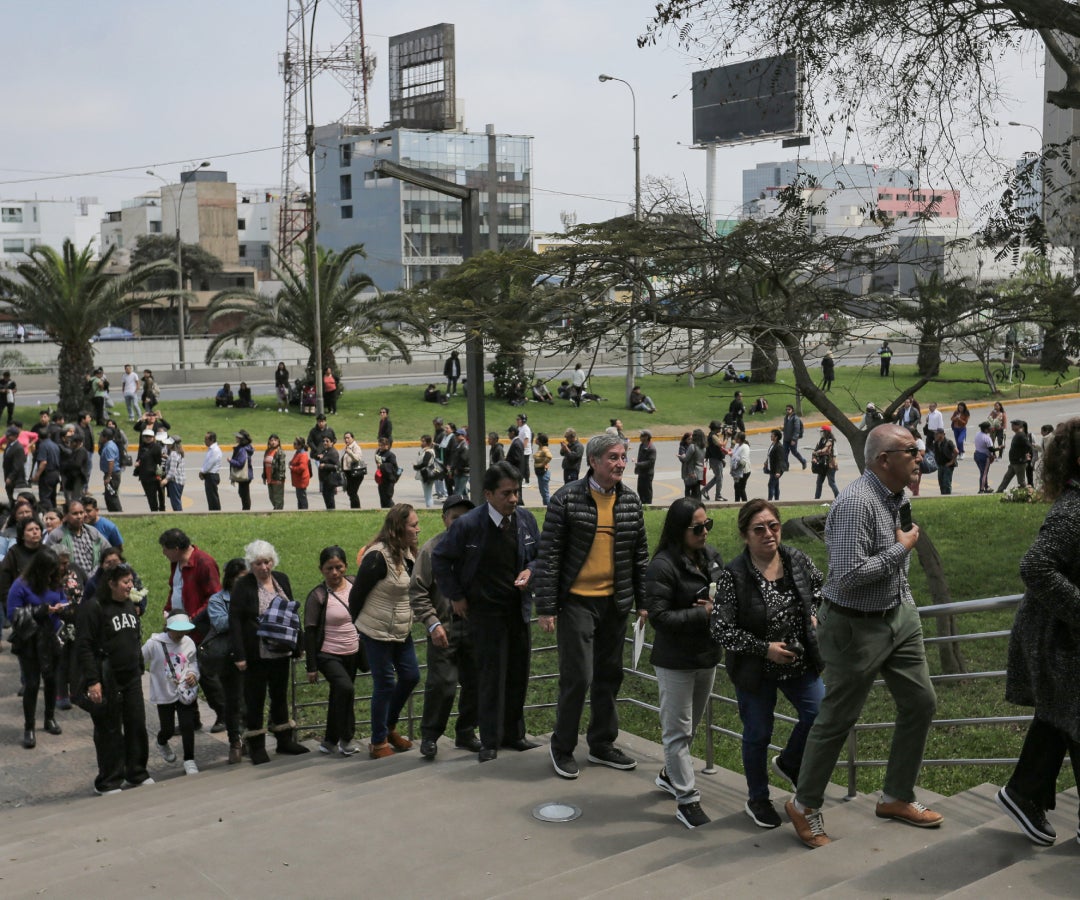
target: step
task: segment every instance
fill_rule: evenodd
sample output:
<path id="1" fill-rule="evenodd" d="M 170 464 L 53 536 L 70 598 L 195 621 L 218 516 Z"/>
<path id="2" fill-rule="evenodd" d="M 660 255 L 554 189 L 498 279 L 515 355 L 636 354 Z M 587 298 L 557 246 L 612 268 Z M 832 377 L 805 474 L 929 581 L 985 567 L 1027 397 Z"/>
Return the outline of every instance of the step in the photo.
<path id="1" fill-rule="evenodd" d="M 1019 861 L 991 873 L 942 896 L 951 900 L 975 900 L 1021 893 L 1027 898 L 1046 897 L 1075 897 L 1077 893 L 1077 858 L 1080 851 L 1076 841 L 1076 816 L 1050 816 L 1059 836 L 1057 844 L 1048 848 L 1039 848 L 1018 832 L 1013 833 L 1013 841 L 1026 843 L 1027 855 Z"/>
<path id="2" fill-rule="evenodd" d="M 940 804 L 949 817 L 943 827 L 915 836 L 924 838 L 922 846 L 911 849 L 902 857 L 883 862 L 865 851 L 854 856 L 863 863 L 863 868 L 819 894 L 831 898 L 863 898 L 869 895 L 894 896 L 933 895 L 938 896 L 960 889 L 1031 856 L 1034 845 L 1018 836 L 1015 828 L 994 802 L 997 786 L 984 784 L 949 799 L 948 805 Z"/>

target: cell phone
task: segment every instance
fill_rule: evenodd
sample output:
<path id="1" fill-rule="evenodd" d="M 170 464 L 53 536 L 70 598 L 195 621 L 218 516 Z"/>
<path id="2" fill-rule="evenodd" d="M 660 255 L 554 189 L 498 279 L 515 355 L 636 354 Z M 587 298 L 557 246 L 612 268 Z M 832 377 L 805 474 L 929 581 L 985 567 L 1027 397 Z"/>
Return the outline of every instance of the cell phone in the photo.
<path id="1" fill-rule="evenodd" d="M 899 515 L 900 527 L 902 531 L 907 532 L 911 530 L 913 526 L 912 512 L 910 502 L 905 501 L 901 506 L 899 510 Z"/>

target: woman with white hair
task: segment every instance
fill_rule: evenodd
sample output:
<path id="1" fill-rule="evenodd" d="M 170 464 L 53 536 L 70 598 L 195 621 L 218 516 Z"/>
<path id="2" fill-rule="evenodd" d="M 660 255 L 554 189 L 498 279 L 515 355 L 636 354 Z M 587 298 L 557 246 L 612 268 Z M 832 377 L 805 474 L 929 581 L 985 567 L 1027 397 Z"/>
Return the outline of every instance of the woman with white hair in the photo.
<path id="1" fill-rule="evenodd" d="M 269 762 L 265 744 L 267 729 L 276 736 L 278 754 L 296 755 L 308 752 L 295 738 L 296 723 L 290 718 L 288 695 L 290 680 L 290 659 L 301 655 L 304 646 L 289 577 L 275 570 L 280 558 L 270 542 L 255 540 L 245 547 L 244 556 L 249 572 L 237 579 L 233 586 L 229 611 L 229 623 L 233 658 L 237 669 L 244 674 L 243 692 L 246 708 L 246 738 L 252 763 L 256 765 Z M 295 617 L 292 648 L 282 640 L 270 640 L 260 634 L 270 617 L 281 619 L 275 613 L 290 610 Z M 270 705 L 268 723 L 264 729 L 264 707 L 268 696 Z"/>

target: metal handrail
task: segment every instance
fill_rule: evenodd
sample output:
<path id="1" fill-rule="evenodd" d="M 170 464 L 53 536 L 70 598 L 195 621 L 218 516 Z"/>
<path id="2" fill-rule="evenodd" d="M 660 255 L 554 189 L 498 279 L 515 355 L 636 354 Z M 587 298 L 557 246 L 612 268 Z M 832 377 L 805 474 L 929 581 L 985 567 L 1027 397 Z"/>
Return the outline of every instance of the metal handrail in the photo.
<path id="1" fill-rule="evenodd" d="M 860 759 L 858 753 L 858 734 L 895 728 L 895 721 L 857 723 L 848 736 L 846 756 L 837 765 L 845 769 L 848 798 L 857 796 L 857 777 L 860 769 L 879 768 L 887 765 L 888 759 Z M 1010 609 L 1018 605 L 1023 595 L 1017 594 L 919 607 L 922 620 Z M 705 774 L 715 773 L 716 745 L 720 738 L 742 739 L 742 733 L 715 723 L 714 704 L 737 706 L 737 698 L 714 690 L 705 711 L 703 726 L 705 737 Z M 1013 725 L 1031 722 L 1030 714 L 933 720 L 931 728 Z M 948 758 L 944 759 L 924 759 L 923 766 L 1014 765 L 1017 758 Z M 294 663 L 292 702 L 294 720 L 299 709 L 326 709 L 327 699 L 301 700 L 297 697 L 297 687 L 306 686 L 306 673 Z M 1002 638 L 1010 635 L 1010 630 L 992 631 L 925 638 L 925 644 L 946 643 Z M 1005 670 L 988 671 L 932 675 L 931 682 L 936 683 L 1004 678 Z M 416 710 L 418 694 L 422 698 L 422 684 L 411 696 L 403 713 L 401 724 L 410 738 L 415 736 L 420 717 Z M 659 713 L 659 706 L 634 696 L 617 697 L 618 703 Z M 657 683 L 656 675 L 624 666 L 624 675 L 645 682 Z M 530 674 L 530 684 L 558 679 L 558 672 Z M 526 703 L 525 710 L 548 710 L 556 707 L 554 702 Z M 550 654 L 557 650 L 556 644 L 531 648 L 531 655 Z M 776 711 L 774 720 L 795 725 L 797 719 Z M 364 704 L 370 700 L 370 695 L 358 692 L 355 703 Z M 304 729 L 322 728 L 325 723 L 304 723 Z M 358 673 L 358 678 L 370 678 L 369 673 Z M 358 724 L 370 724 L 370 719 L 358 720 Z M 303 680 L 295 680 L 298 667 Z M 873 685 L 879 686 L 885 683 L 879 678 Z M 773 750 L 783 749 L 771 744 Z"/>

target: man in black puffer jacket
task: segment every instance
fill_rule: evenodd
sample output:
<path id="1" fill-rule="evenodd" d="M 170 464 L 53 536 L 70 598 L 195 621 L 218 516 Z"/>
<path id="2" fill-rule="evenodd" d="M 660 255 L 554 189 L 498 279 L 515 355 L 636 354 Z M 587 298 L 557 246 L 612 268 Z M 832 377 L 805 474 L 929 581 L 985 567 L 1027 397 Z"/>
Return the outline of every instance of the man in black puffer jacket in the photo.
<path id="1" fill-rule="evenodd" d="M 636 768 L 636 762 L 613 745 L 618 733 L 618 717 L 615 700 L 622 681 L 622 659 L 627 617 L 632 607 L 644 616 L 645 602 L 644 591 L 648 554 L 647 538 L 639 497 L 621 482 L 628 461 L 622 440 L 617 435 L 601 434 L 589 440 L 585 454 L 589 468 L 584 478 L 565 485 L 550 499 L 543 528 L 534 587 L 536 608 L 542 630 L 557 633 L 559 660 L 559 694 L 550 750 L 555 773 L 565 778 L 577 778 L 579 771 L 574 756 L 585 699 L 591 693 L 591 712 L 587 735 L 590 762 L 625 770 Z"/>

